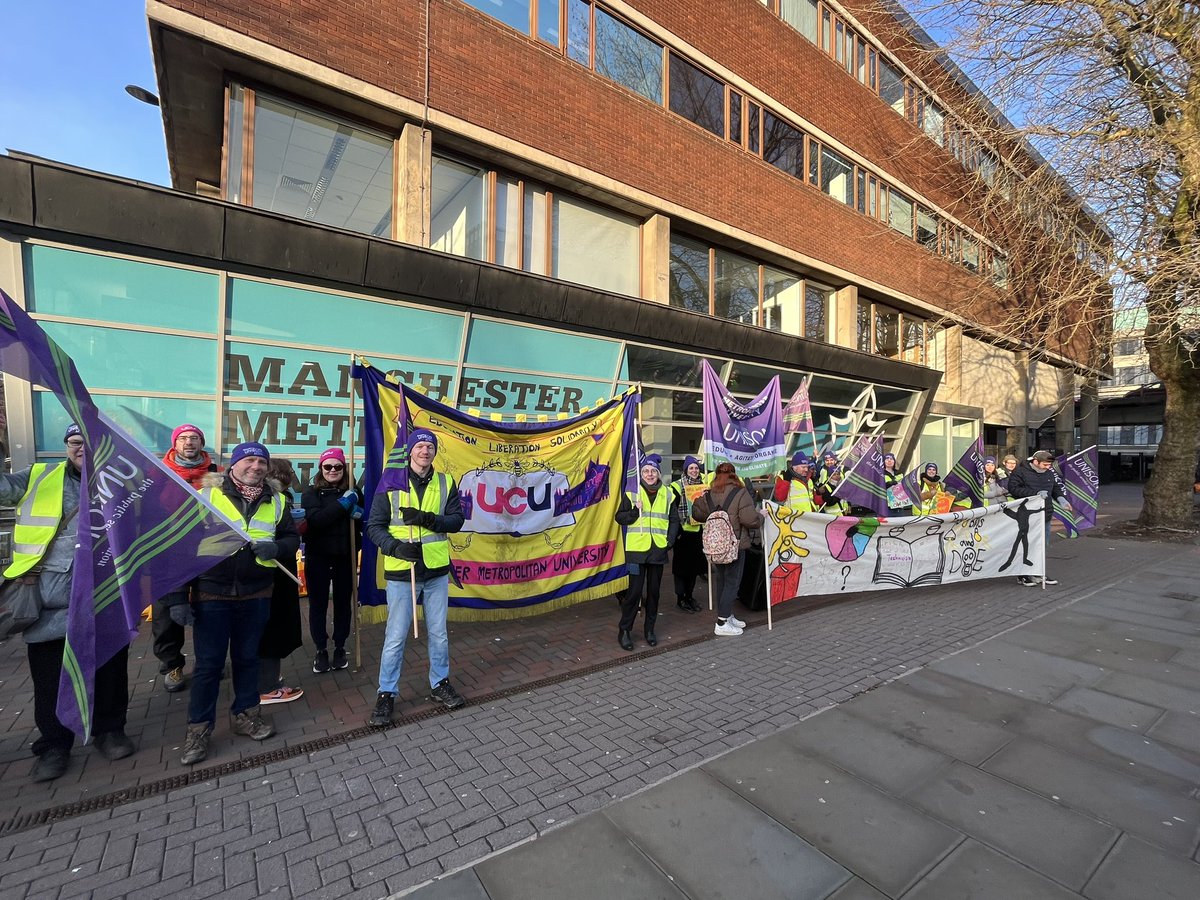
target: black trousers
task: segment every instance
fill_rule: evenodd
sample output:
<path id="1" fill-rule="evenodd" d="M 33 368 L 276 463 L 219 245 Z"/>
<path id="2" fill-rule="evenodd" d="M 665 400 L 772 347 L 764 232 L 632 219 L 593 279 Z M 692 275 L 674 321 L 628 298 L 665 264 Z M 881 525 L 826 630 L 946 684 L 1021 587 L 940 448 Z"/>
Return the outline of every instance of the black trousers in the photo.
<path id="1" fill-rule="evenodd" d="M 352 617 L 352 580 L 354 576 L 354 565 L 350 555 L 327 556 L 308 551 L 305 558 L 305 567 L 309 605 L 309 622 L 311 639 L 318 650 L 327 649 L 328 635 L 326 622 L 329 600 L 332 586 L 333 611 L 333 642 L 336 648 L 343 648 L 350 634 Z"/>
<path id="2" fill-rule="evenodd" d="M 34 720 L 41 734 L 31 747 L 34 756 L 40 756 L 53 749 L 69 752 L 75 741 L 75 734 L 58 720 L 56 709 L 65 639 L 26 644 L 34 691 Z M 128 680 L 128 646 L 96 670 L 94 703 L 92 713 L 92 736 L 113 732 L 124 731 L 129 697 Z"/>
<path id="3" fill-rule="evenodd" d="M 152 619 L 153 653 L 160 663 L 159 672 L 163 674 L 184 666 L 186 659 L 182 651 L 185 638 L 184 628 L 170 618 L 169 607 L 177 603 L 187 602 L 186 592 L 174 592 L 152 602 Z"/>
<path id="4" fill-rule="evenodd" d="M 646 592 L 645 606 L 644 629 L 649 630 L 653 628 L 657 619 L 661 584 L 664 566 L 662 564 L 654 565 L 640 564 L 638 574 L 629 574 L 629 587 L 621 603 L 621 617 L 619 626 L 620 630 L 631 630 L 636 619 L 644 587 Z"/>

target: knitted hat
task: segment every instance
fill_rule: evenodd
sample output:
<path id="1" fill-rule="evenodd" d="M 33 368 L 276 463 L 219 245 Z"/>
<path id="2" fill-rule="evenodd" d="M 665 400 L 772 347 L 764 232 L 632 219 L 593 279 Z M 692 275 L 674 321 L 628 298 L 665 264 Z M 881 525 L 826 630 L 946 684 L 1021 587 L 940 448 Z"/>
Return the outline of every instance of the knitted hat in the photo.
<path id="1" fill-rule="evenodd" d="M 661 472 L 661 467 L 662 459 L 661 455 L 652 453 L 644 456 L 641 461 L 641 467 L 650 466 Z"/>
<path id="2" fill-rule="evenodd" d="M 230 462 L 231 468 L 244 458 L 251 457 L 260 457 L 269 463 L 270 457 L 269 451 L 263 444 L 256 442 L 245 442 L 236 446 L 231 453 Z"/>
<path id="3" fill-rule="evenodd" d="M 180 425 L 173 430 L 171 438 L 172 447 L 182 434 L 192 433 L 197 434 L 202 445 L 205 443 L 205 437 L 201 429 L 195 425 L 186 423 Z"/>
<path id="4" fill-rule="evenodd" d="M 683 465 L 683 469 L 685 473 L 690 466 L 694 464 L 698 466 L 703 471 L 703 465 L 697 457 L 689 455 L 684 457 Z"/>
<path id="5" fill-rule="evenodd" d="M 339 448 L 329 448 L 321 454 L 318 461 L 318 465 L 322 464 L 327 460 L 332 459 L 345 465 L 346 462 L 344 452 Z"/>
<path id="6" fill-rule="evenodd" d="M 883 457 L 884 463 L 890 459 L 894 464 L 896 462 L 896 458 L 894 454 L 890 453 L 886 453 Z"/>
<path id="7" fill-rule="evenodd" d="M 66 429 L 64 434 L 63 441 L 65 444 L 72 436 L 81 436 L 82 432 L 78 425 L 74 423 L 70 423 Z"/>
<path id="8" fill-rule="evenodd" d="M 939 472 L 939 466 L 934 462 L 931 461 L 924 464 L 922 468 L 922 473 L 926 473 L 931 467 L 934 470 L 935 474 Z"/>
<path id="9" fill-rule="evenodd" d="M 812 460 L 802 451 L 798 450 L 792 455 L 790 463 L 791 466 L 806 465 L 811 466 Z"/>
<path id="10" fill-rule="evenodd" d="M 408 437 L 407 444 L 410 454 L 418 443 L 426 442 L 432 444 L 436 455 L 438 448 L 438 442 L 436 437 L 432 431 L 422 428 L 411 431 Z"/>
<path id="11" fill-rule="evenodd" d="M 986 465 L 990 463 L 994 466 L 996 465 L 997 461 L 994 456 L 985 457 L 984 464 Z"/>

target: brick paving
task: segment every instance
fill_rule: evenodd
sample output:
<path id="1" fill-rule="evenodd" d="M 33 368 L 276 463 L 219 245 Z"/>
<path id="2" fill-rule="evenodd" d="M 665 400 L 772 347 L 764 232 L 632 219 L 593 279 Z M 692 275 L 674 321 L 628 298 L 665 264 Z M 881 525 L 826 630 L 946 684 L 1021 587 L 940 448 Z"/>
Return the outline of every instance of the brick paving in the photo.
<path id="1" fill-rule="evenodd" d="M 1090 538 L 1053 547 L 1051 569 L 1065 581 L 1062 589 L 1018 591 L 1007 578 L 971 587 L 871 593 L 760 628 L 762 614 L 742 616 L 753 625 L 743 638 L 687 641 L 712 632 L 710 615 L 684 616 L 671 605 L 657 630 L 666 652 L 628 656 L 615 646 L 616 601 L 600 600 L 533 619 L 452 626 L 455 680 L 469 697 L 515 688 L 513 693 L 354 740 L 0 837 L 0 897 L 226 896 L 383 896 L 424 882 L 548 830 L 894 678 L 1164 561 L 1174 548 Z M 28 691 L 21 647 L 0 646 L 0 781 L 3 819 L 180 774 L 177 754 L 187 694 L 167 696 L 153 680 L 156 668 L 143 635 L 130 653 L 134 681 L 129 730 L 140 750 L 132 759 L 111 765 L 86 748 L 77 748 L 68 775 L 51 786 L 28 784 L 30 715 L 20 700 Z M 284 670 L 311 695 L 274 711 L 281 734 L 262 745 L 230 740 L 219 724 L 213 764 L 358 728 L 370 706 L 381 628 L 366 633 L 363 671 L 312 676 L 302 650 Z M 424 660 L 410 648 L 401 698 L 404 714 L 429 708 L 413 701 L 424 682 Z M 525 691 L 531 670 L 563 676 L 608 663 L 612 667 Z"/>

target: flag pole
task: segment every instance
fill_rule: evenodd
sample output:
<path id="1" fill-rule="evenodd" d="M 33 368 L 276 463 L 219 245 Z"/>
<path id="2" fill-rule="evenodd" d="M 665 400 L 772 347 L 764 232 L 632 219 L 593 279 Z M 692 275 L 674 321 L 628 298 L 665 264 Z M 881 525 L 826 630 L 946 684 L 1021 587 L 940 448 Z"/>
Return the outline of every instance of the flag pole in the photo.
<path id="1" fill-rule="evenodd" d="M 349 458 L 347 464 L 348 483 L 353 490 L 355 486 L 355 476 L 354 471 L 356 435 L 356 390 L 351 379 L 349 404 Z M 358 577 L 351 577 L 351 599 L 353 615 L 353 625 L 355 644 L 355 672 L 361 671 L 362 666 L 361 627 L 359 609 Z M 351 519 L 349 533 L 352 570 L 353 575 L 360 576 L 360 568 L 353 519 Z M 350 359 L 352 370 L 357 360 L 357 355 L 351 352 Z M 367 501 L 364 496 L 364 506 Z"/>
<path id="2" fill-rule="evenodd" d="M 763 545 L 763 561 L 764 579 L 766 591 L 767 621 L 769 632 L 773 628 L 772 605 L 769 565 L 769 548 L 767 547 L 765 539 L 766 533 L 764 528 L 761 532 L 764 538 Z M 764 522 L 769 515 L 768 508 L 768 501 L 763 501 Z"/>

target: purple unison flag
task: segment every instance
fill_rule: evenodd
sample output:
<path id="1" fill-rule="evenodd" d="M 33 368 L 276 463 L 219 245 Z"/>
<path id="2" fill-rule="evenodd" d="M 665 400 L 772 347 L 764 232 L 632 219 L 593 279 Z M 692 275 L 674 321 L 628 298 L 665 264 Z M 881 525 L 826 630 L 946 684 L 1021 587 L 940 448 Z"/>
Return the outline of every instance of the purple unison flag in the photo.
<path id="1" fill-rule="evenodd" d="M 814 433 L 813 417 L 809 395 L 809 379 L 805 379 L 794 393 L 783 410 L 784 427 L 785 433 Z"/>
<path id="2" fill-rule="evenodd" d="M 7 373 L 51 389 L 64 406 L 84 437 L 81 502 L 57 711 L 60 721 L 86 740 L 90 735 L 95 671 L 133 640 L 142 611 L 159 597 L 187 583 L 245 545 L 250 536 L 204 501 L 191 487 L 98 410 L 68 355 L 6 294 L 0 290 L 0 368 Z"/>
<path id="3" fill-rule="evenodd" d="M 844 477 L 832 493 L 854 505 L 866 507 L 876 511 L 887 513 L 887 491 L 883 465 L 883 453 L 882 438 L 878 436 L 872 439 L 864 434 L 852 447 L 843 464 Z"/>
<path id="4" fill-rule="evenodd" d="M 982 437 L 978 437 L 972 445 L 967 448 L 944 478 L 944 484 L 947 489 L 969 499 L 972 508 L 985 505 L 983 490 L 984 465 L 985 457 Z"/>
<path id="5" fill-rule="evenodd" d="M 1059 460 L 1061 479 L 1070 509 L 1055 505 L 1052 510 L 1053 516 L 1063 523 L 1068 537 L 1077 537 L 1082 530 L 1094 527 L 1097 519 L 1099 484 L 1097 448 L 1094 446 Z"/>
<path id="6" fill-rule="evenodd" d="M 732 397 L 706 360 L 702 362 L 703 378 L 703 416 L 704 430 L 702 444 L 706 468 L 711 472 L 722 462 L 731 462 L 742 477 L 754 477 L 772 474 L 784 464 L 786 453 L 781 406 L 779 377 L 775 376 L 753 400 L 746 404 Z"/>

